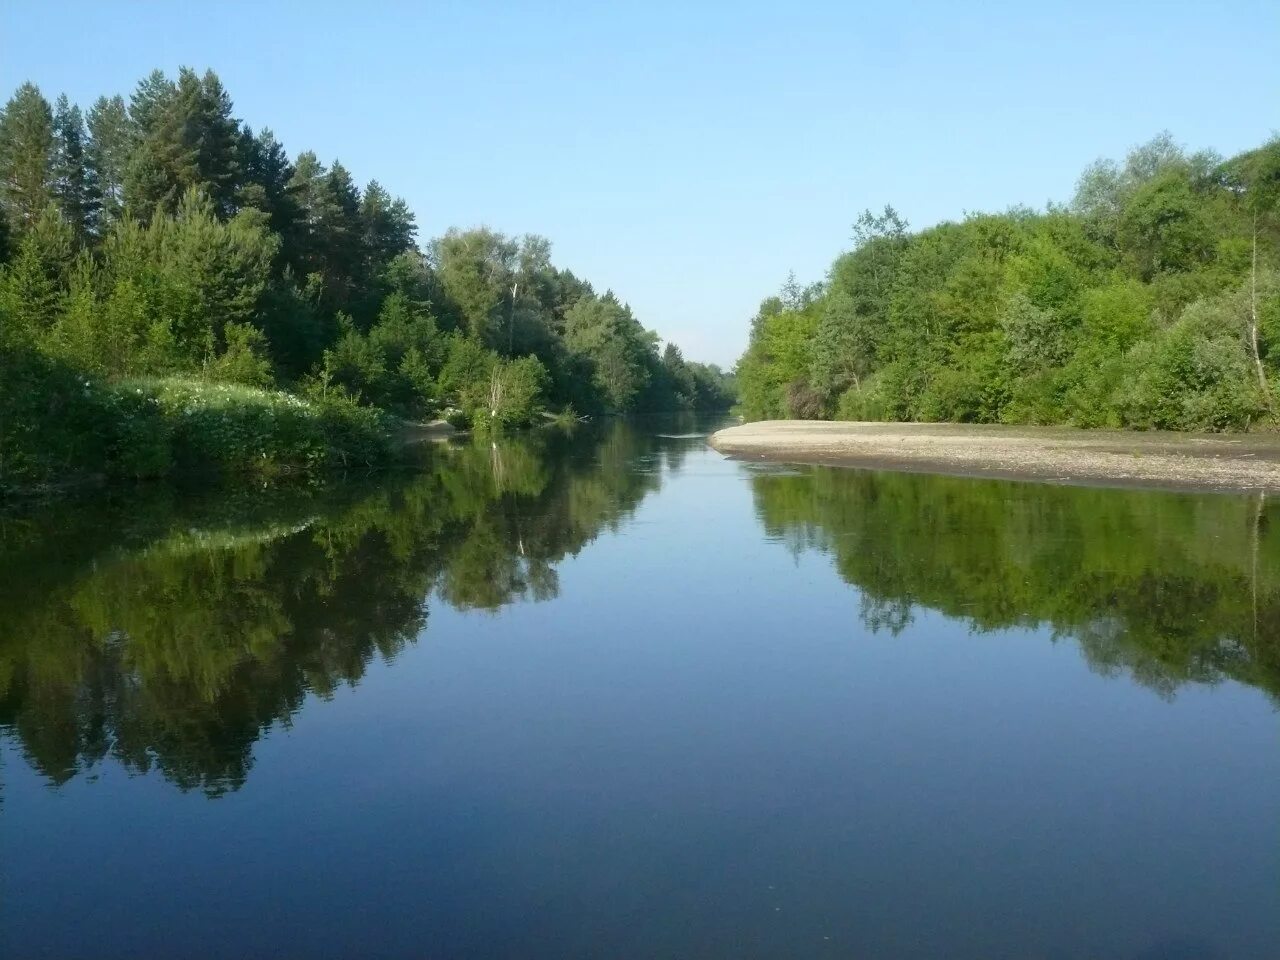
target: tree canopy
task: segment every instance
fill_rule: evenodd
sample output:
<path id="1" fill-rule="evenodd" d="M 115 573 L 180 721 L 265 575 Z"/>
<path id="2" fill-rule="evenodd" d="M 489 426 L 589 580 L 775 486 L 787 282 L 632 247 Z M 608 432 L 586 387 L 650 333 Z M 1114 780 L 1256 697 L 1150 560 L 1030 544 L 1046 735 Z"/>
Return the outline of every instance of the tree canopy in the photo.
<path id="1" fill-rule="evenodd" d="M 853 248 L 836 259 L 823 282 L 804 290 L 791 279 L 780 297 L 766 298 L 753 322 L 750 343 L 737 368 L 742 413 L 752 420 L 775 417 L 985 422 L 1198 430 L 1242 429 L 1277 417 L 1273 385 L 1280 372 L 1280 139 L 1226 161 L 1209 152 L 1187 152 L 1166 133 L 1133 150 L 1123 162 L 1099 161 L 1086 170 L 1069 205 L 977 215 L 912 233 L 893 207 L 860 216 L 853 230 Z"/>
<path id="2" fill-rule="evenodd" d="M 86 112 L 63 96 L 53 106 L 33 83 L 22 84 L 0 111 L 0 343 L 0 489 L 36 482 L 72 467 L 99 469 L 74 460 L 85 448 L 73 436 L 42 450 L 29 441 L 74 419 L 62 383 L 111 384 L 130 378 L 184 377 L 290 390 L 308 398 L 337 396 L 411 420 L 445 416 L 487 427 L 515 427 L 535 422 L 546 411 L 584 415 L 729 407 L 731 379 L 715 368 L 687 361 L 678 349 L 665 351 L 624 302 L 552 263 L 550 241 L 535 235 L 512 237 L 485 227 L 451 230 L 420 244 L 414 212 L 377 179 L 361 187 L 344 163 L 304 151 L 291 157 L 268 127 L 255 130 L 236 116 L 232 99 L 215 73 L 182 68 L 175 78 L 154 70 L 128 96 L 101 96 Z M 23 403 L 17 392 L 51 395 L 47 402 Z"/>

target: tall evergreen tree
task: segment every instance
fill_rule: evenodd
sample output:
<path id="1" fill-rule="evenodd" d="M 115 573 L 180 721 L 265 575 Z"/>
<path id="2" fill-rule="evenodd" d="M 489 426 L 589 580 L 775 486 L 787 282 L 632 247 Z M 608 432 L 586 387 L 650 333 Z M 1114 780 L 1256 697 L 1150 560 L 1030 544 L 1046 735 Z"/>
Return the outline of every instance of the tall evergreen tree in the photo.
<path id="1" fill-rule="evenodd" d="M 127 167 L 134 143 L 134 127 L 122 96 L 118 95 L 111 98 L 99 97 L 87 114 L 88 140 L 85 152 L 90 184 L 94 192 L 95 212 L 94 230 L 101 236 L 120 220 L 124 209 L 124 186 Z"/>
<path id="2" fill-rule="evenodd" d="M 200 78 L 189 68 L 181 68 L 177 83 L 166 88 L 151 77 L 140 85 L 132 112 L 143 137 L 129 164 L 125 191 L 130 211 L 145 221 L 157 210 L 172 212 L 183 195 L 194 187 L 203 191 L 213 204 L 216 213 L 225 220 L 233 214 L 239 181 L 240 126 L 231 114 L 231 100 L 212 70 Z"/>
<path id="3" fill-rule="evenodd" d="M 85 124 L 80 108 L 71 104 L 65 94 L 57 100 L 54 118 L 55 148 L 53 166 L 53 195 L 79 243 L 83 244 L 88 237 L 96 216 L 96 192 L 85 158 Z"/>
<path id="4" fill-rule="evenodd" d="M 175 84 L 167 78 L 163 71 L 155 69 L 139 83 L 131 96 L 128 110 L 129 118 L 135 129 L 135 135 L 139 140 L 149 135 L 158 123 L 176 92 Z"/>
<path id="5" fill-rule="evenodd" d="M 145 223 L 158 211 L 171 212 L 184 187 L 195 183 L 194 160 L 182 142 L 179 128 L 182 111 L 176 107 L 177 86 L 160 71 L 155 70 L 140 82 L 131 97 L 129 111 L 135 143 L 130 152 L 124 180 L 124 198 L 126 211 L 135 219 Z"/>
<path id="6" fill-rule="evenodd" d="M 52 199 L 52 171 L 54 156 L 53 114 L 49 104 L 35 85 L 28 82 L 21 85 L 0 113 L 0 200 L 11 228 L 18 236 L 33 226 Z"/>
<path id="7" fill-rule="evenodd" d="M 290 256 L 289 248 L 296 245 L 301 227 L 301 210 L 292 183 L 296 171 L 285 150 L 270 129 L 263 129 L 256 137 L 248 125 L 243 125 L 239 135 L 240 183 L 236 198 L 236 207 L 257 209 L 266 214 L 270 229 L 281 237 L 286 249 L 286 259 Z"/>
<path id="8" fill-rule="evenodd" d="M 237 193 L 241 183 L 240 144 L 240 122 L 234 118 L 232 99 L 213 70 L 207 70 L 199 80 L 199 93 L 196 99 L 193 120 L 198 174 L 202 187 L 213 202 L 218 214 L 225 219 L 235 213 Z M 194 72 L 185 69 L 179 79 L 180 90 L 195 77 Z"/>
<path id="9" fill-rule="evenodd" d="M 370 275 L 376 273 L 398 255 L 412 248 L 417 227 L 413 215 L 404 201 L 399 198 L 394 198 L 375 180 L 369 183 L 364 192 L 361 204 L 361 216 L 364 242 Z"/>
<path id="10" fill-rule="evenodd" d="M 319 226 L 325 218 L 324 206 L 326 201 L 325 182 L 327 171 L 313 151 L 305 151 L 296 158 L 287 191 L 299 208 L 300 228 L 296 242 L 286 247 L 286 260 L 301 277 L 320 276 L 323 271 L 323 259 L 319 239 Z"/>

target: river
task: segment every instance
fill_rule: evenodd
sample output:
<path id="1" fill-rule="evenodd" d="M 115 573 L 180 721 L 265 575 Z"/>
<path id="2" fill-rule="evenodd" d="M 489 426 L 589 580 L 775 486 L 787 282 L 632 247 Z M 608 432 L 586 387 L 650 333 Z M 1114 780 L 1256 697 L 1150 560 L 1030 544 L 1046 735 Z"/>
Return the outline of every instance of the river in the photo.
<path id="1" fill-rule="evenodd" d="M 606 957 L 1181 958 L 1270 956 L 1280 941 L 1280 504 L 1256 495 L 1166 493 L 733 462 L 705 447 L 706 423 L 645 421 L 434 449 L 421 469 L 317 489 L 131 490 L 0 519 L 0 956 L 24 957 Z"/>

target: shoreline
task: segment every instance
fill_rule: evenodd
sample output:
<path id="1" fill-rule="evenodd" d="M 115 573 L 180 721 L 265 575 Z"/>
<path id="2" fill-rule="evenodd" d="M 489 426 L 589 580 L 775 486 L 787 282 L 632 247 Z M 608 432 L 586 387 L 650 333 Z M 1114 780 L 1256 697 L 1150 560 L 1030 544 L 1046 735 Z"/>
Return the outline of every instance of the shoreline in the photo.
<path id="1" fill-rule="evenodd" d="M 1280 435 L 1191 434 L 976 424 L 801 421 L 762 421 L 721 429 L 707 439 L 713 450 L 737 459 L 835 466 L 1067 484 L 1229 492 L 1280 491 Z"/>

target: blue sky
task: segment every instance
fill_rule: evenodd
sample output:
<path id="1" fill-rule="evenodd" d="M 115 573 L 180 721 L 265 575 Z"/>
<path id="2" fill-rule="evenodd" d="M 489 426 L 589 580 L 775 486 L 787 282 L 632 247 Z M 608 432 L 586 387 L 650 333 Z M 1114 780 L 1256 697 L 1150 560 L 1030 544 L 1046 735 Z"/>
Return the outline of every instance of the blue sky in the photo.
<path id="1" fill-rule="evenodd" d="M 374 177 L 412 204 L 424 239 L 456 224 L 549 236 L 556 261 L 630 301 L 643 323 L 682 345 L 688 357 L 731 364 L 745 346 L 749 317 L 793 269 L 802 281 L 818 280 L 849 239 L 851 223 L 861 209 L 892 203 L 917 227 L 980 210 L 1068 199 L 1081 168 L 1097 156 L 1114 156 L 1165 128 L 1186 144 L 1228 154 L 1257 144 L 1280 127 L 1280 2 L 1158 3 L 532 3 L 20 3 L 0 9 L 0 89 L 31 79 L 51 98 L 61 91 L 86 106 L 101 93 L 127 93 L 150 68 L 214 67 L 235 99 L 237 114 L 255 127 L 271 126 L 293 155 L 307 148 L 343 161 L 361 183 Z"/>

